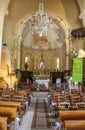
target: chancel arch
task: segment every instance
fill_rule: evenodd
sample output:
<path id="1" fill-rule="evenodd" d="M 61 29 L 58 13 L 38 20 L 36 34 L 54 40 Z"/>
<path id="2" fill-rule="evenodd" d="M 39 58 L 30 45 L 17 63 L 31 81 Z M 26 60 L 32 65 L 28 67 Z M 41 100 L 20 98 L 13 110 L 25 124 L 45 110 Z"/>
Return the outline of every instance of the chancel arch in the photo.
<path id="1" fill-rule="evenodd" d="M 66 54 L 69 53 L 70 49 L 69 51 L 69 32 L 70 34 L 68 26 L 66 25 L 62 19 L 58 17 L 52 16 L 53 18 L 53 23 L 54 21 L 53 28 L 54 29 L 50 29 L 49 27 L 48 31 L 47 36 L 44 36 L 40 37 L 35 34 L 33 36 L 32 33 L 29 23 L 31 15 L 29 18 L 29 16 L 25 18 L 21 20 L 21 22 L 18 27 L 18 31 L 17 29 L 15 32 L 17 31 L 17 35 L 16 33 L 17 36 L 22 35 L 23 40 L 22 43 L 23 47 L 24 47 L 35 50 L 47 50 L 47 51 L 52 49 L 56 49 L 56 51 L 61 48 L 65 45 L 66 47 L 66 51 L 65 49 Z M 69 54 L 67 59 L 67 56 L 66 59 L 66 64 L 65 69 L 69 69 L 69 64 L 68 66 L 69 60 Z"/>

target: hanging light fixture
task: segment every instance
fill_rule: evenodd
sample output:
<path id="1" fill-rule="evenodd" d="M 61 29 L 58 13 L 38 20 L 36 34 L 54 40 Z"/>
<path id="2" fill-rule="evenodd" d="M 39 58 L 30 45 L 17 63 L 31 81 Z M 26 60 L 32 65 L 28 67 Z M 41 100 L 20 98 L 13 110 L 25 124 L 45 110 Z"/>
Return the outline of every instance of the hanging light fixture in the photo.
<path id="1" fill-rule="evenodd" d="M 45 12 L 44 11 L 44 0 L 39 0 L 39 8 L 37 12 L 30 18 L 29 22 L 32 28 L 32 34 L 38 34 L 40 36 L 47 36 L 47 34 L 48 28 L 52 28 L 53 26 L 52 17 L 51 17 Z"/>

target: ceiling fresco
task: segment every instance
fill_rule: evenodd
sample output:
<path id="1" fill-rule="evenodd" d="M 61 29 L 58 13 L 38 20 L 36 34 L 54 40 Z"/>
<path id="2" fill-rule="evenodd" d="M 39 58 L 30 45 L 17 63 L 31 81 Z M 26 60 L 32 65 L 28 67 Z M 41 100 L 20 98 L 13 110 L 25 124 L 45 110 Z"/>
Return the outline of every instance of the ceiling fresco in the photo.
<path id="1" fill-rule="evenodd" d="M 61 24 L 57 19 L 53 19 L 53 27 L 51 28 L 49 27 L 47 31 L 47 35 L 39 36 L 35 31 L 32 35 L 32 29 L 29 24 L 29 18 L 28 21 L 24 22 L 23 37 L 23 46 L 26 47 L 34 49 L 54 49 L 63 47 L 63 46 L 65 42 L 65 34 L 64 30 L 65 31 L 61 25 Z"/>

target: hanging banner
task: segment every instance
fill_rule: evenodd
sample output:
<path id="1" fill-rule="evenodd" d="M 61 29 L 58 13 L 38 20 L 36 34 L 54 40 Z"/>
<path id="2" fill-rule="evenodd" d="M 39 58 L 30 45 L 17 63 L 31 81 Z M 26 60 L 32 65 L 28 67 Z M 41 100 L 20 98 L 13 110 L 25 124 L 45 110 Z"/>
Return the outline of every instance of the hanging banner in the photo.
<path id="1" fill-rule="evenodd" d="M 83 77 L 82 79 L 83 75 L 83 59 L 81 58 L 73 58 L 73 66 L 72 79 L 73 82 L 82 82 L 82 81 Z"/>

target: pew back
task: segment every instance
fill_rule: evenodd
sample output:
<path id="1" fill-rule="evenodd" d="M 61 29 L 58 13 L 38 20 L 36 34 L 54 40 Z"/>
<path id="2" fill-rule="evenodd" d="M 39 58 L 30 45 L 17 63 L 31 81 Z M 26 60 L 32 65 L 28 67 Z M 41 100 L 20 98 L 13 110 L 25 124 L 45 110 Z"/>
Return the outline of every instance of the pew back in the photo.
<path id="1" fill-rule="evenodd" d="M 8 120 L 12 120 L 15 121 L 17 110 L 17 108 L 15 107 L 0 107 L 0 116 L 7 117 L 8 117 Z"/>
<path id="2" fill-rule="evenodd" d="M 0 130 L 7 130 L 7 117 L 0 117 Z"/>
<path id="3" fill-rule="evenodd" d="M 21 107 L 21 102 L 17 102 L 7 101 L 0 101 L 0 106 L 11 107 Z"/>
<path id="4" fill-rule="evenodd" d="M 73 110 L 70 110 L 66 111 L 59 111 L 59 116 L 61 121 L 70 120 L 85 120 L 85 110 L 75 110 L 77 111 Z"/>
<path id="5" fill-rule="evenodd" d="M 65 130 L 85 130 L 85 120 L 74 120 L 76 121 L 72 120 L 69 120 L 65 121 Z"/>

